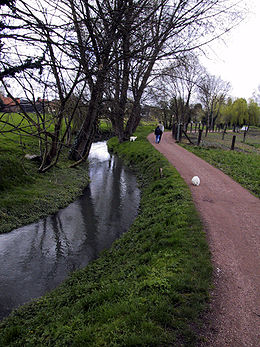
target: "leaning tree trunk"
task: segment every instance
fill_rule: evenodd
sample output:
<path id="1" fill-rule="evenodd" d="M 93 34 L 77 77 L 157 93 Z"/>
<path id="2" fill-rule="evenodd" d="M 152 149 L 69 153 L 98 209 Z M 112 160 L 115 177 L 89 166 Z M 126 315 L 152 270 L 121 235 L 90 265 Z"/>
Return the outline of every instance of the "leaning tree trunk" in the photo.
<path id="1" fill-rule="evenodd" d="M 69 154 L 69 159 L 77 161 L 87 158 L 90 150 L 91 145 L 93 141 L 96 129 L 96 122 L 98 115 L 98 110 L 102 100 L 105 74 L 103 70 L 100 74 L 92 91 L 91 97 L 87 114 L 83 122 L 80 130 L 73 144 Z"/>
<path id="2" fill-rule="evenodd" d="M 141 109 L 140 100 L 135 100 L 134 103 L 131 113 L 125 128 L 124 137 L 125 139 L 129 139 L 129 138 L 136 130 L 136 129 L 140 122 L 141 118 Z"/>
<path id="3" fill-rule="evenodd" d="M 127 99 L 127 94 L 129 85 L 130 63 L 130 38 L 128 28 L 123 31 L 122 37 L 123 45 L 123 55 L 124 57 L 123 61 L 122 72 L 120 73 L 119 63 L 116 67 L 116 72 L 115 91 L 116 89 L 115 98 L 115 108 L 113 128 L 115 133 L 118 138 L 120 143 L 126 140 L 125 136 L 124 127 L 124 119 L 126 111 Z"/>

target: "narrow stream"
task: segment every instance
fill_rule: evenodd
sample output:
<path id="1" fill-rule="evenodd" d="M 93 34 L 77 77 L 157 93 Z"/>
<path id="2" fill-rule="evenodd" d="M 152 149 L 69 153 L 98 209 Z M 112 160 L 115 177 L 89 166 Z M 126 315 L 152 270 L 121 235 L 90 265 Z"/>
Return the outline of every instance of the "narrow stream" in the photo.
<path id="1" fill-rule="evenodd" d="M 89 172 L 91 183 L 84 191 L 82 196 L 76 201 L 57 213 L 35 223 L 17 229 L 7 234 L 0 235 L 0 319 L 8 315 L 12 310 L 34 298 L 38 298 L 58 285 L 67 277 L 70 272 L 85 266 L 92 260 L 96 259 L 101 251 L 110 247 L 113 241 L 123 233 L 127 231 L 137 215 L 140 199 L 140 194 L 135 176 L 122 163 L 118 158 L 109 154 L 105 142 L 97 142 L 91 146 Z"/>

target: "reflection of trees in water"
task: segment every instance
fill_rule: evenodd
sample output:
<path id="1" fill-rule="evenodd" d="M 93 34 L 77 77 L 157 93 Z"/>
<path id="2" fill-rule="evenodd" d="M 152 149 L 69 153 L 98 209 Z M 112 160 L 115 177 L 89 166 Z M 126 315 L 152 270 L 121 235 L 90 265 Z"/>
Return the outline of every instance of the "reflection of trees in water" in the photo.
<path id="1" fill-rule="evenodd" d="M 6 264 L 0 268 L 0 318 L 5 316 L 14 308 L 34 298 L 41 296 L 46 292 L 54 288 L 66 278 L 69 273 L 85 265 L 91 260 L 97 257 L 98 253 L 96 247 L 95 232 L 96 228 L 95 221 L 96 219 L 92 217 L 93 211 L 93 204 L 88 195 L 76 203 L 56 214 L 31 225 L 17 230 L 6 247 L 3 259 L 0 255 L 0 262 Z M 71 218 L 69 209 L 73 209 L 74 217 Z"/>
<path id="2" fill-rule="evenodd" d="M 109 247 L 114 239 L 119 237 L 122 233 L 128 229 L 136 214 L 137 206 L 139 202 L 139 193 L 133 196 L 132 192 L 136 190 L 136 180 L 134 176 L 122 166 L 122 162 L 113 156 L 105 165 L 93 167 L 90 172 L 90 176 L 94 186 L 90 185 L 91 195 L 94 205 L 95 215 L 98 216 L 98 229 L 97 227 L 99 243 L 103 245 L 105 248 Z"/>
<path id="3" fill-rule="evenodd" d="M 79 202 L 83 223 L 86 228 L 86 239 L 81 245 L 79 252 L 82 256 L 84 260 L 84 264 L 81 265 L 86 265 L 90 261 L 96 259 L 98 256 L 97 234 L 97 219 L 95 213 L 94 201 L 92 201 L 90 189 L 91 188 L 87 187 L 84 197 L 81 198 Z"/>
<path id="4" fill-rule="evenodd" d="M 121 173 L 124 169 L 120 166 L 120 168 L 118 164 L 119 162 L 118 160 L 114 160 L 111 166 L 111 177 L 110 188 L 111 186 L 110 193 L 111 191 L 110 198 L 110 203 L 109 208 L 107 212 L 107 218 L 109 222 L 110 228 L 112 228 L 111 232 L 116 234 L 113 236 L 118 237 L 121 233 L 120 227 L 118 224 L 116 230 L 115 229 L 115 223 L 120 221 L 121 205 L 120 183 Z"/>
<path id="5" fill-rule="evenodd" d="M 113 182 L 112 183 L 111 206 L 109 217 L 111 221 L 114 231 L 115 237 L 117 238 L 124 232 L 129 228 L 129 213 L 124 213 L 126 209 L 130 209 L 132 202 L 128 198 L 129 189 L 132 189 L 132 184 L 130 176 L 126 183 L 126 174 L 125 169 L 118 165 L 120 161 L 116 160 L 113 166 L 112 171 L 113 169 L 112 178 Z"/>
<path id="6" fill-rule="evenodd" d="M 93 163 L 90 169 L 91 184 L 85 189 L 84 194 L 74 203 L 56 214 L 43 219 L 38 222 L 22 228 L 7 235 L 0 235 L 0 261 L 2 265 L 0 269 L 0 318 L 4 316 L 17 306 L 41 295 L 57 286 L 66 277 L 69 272 L 87 265 L 89 261 L 97 258 L 99 253 L 105 248 L 110 247 L 111 243 L 123 232 L 128 229 L 136 213 L 139 202 L 139 194 L 135 178 L 132 174 L 123 168 L 121 163 L 117 158 L 109 157 L 102 162 L 98 161 Z"/>

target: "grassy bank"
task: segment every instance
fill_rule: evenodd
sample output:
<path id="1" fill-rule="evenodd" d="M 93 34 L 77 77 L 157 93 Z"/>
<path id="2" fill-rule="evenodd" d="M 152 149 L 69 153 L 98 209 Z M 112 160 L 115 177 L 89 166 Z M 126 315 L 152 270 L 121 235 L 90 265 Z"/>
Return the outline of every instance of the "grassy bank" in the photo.
<path id="1" fill-rule="evenodd" d="M 28 224 L 41 218 L 57 211 L 62 207 L 66 206 L 76 198 L 81 192 L 88 182 L 88 175 L 87 164 L 81 166 L 74 169 L 68 169 L 70 163 L 67 158 L 67 152 L 65 149 L 57 167 L 44 174 L 39 174 L 37 170 L 39 165 L 35 162 L 25 159 L 25 154 L 38 154 L 38 140 L 32 137 L 22 136 L 12 133 L 5 134 L 0 134 L 0 229 L 0 233 L 8 232 L 22 225 Z M 16 114 L 7 114 L 8 120 L 15 125 L 19 119 Z"/>
<path id="2" fill-rule="evenodd" d="M 88 172 L 86 164 L 74 169 L 68 169 L 69 163 L 65 155 L 57 167 L 44 174 L 37 173 L 37 164 L 24 159 L 24 149 L 7 141 L 3 144 L 0 139 L 0 151 L 1 185 L 0 193 L 1 197 L 0 202 L 0 233 L 8 232 L 22 225 L 28 224 L 52 213 L 56 212 L 61 208 L 66 206 L 81 194 L 82 189 L 88 184 Z"/>
<path id="3" fill-rule="evenodd" d="M 91 263 L 84 269 L 76 272 L 57 289 L 31 304 L 21 308 L 0 324 L 0 346 L 160 346 L 164 345 L 183 346 L 196 346 L 198 342 L 197 329 L 199 325 L 199 318 L 207 302 L 209 285 L 211 277 L 211 268 L 209 252 L 200 221 L 194 207 L 189 190 L 174 168 L 147 142 L 146 135 L 152 130 L 147 127 L 141 127 L 137 134 L 138 138 L 136 142 L 130 142 L 119 145 L 116 139 L 110 140 L 110 148 L 135 168 L 138 173 L 142 192 L 140 213 L 130 230 L 114 243 L 112 248 L 104 252 L 99 259 Z M 163 168 L 163 178 L 159 174 L 159 168 Z"/>

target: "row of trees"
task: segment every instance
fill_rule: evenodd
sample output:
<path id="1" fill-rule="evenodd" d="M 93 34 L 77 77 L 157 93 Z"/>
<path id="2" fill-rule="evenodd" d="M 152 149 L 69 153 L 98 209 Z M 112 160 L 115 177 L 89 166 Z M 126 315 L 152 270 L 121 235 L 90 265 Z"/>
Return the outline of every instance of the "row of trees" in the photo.
<path id="1" fill-rule="evenodd" d="M 186 124 L 192 121 L 196 122 L 201 121 L 210 129 L 213 129 L 215 125 L 228 124 L 240 126 L 244 124 L 253 125 L 260 125 L 260 109 L 256 101 L 252 99 L 248 102 L 244 99 L 240 98 L 233 100 L 228 96 L 231 86 L 228 82 L 223 81 L 221 78 L 209 74 L 203 66 L 201 66 L 197 57 L 191 54 L 185 56 L 175 66 L 174 64 L 162 70 L 156 81 L 150 89 L 151 98 L 156 101 L 161 117 L 164 121 L 166 127 L 171 128 L 173 122 Z"/>
<path id="2" fill-rule="evenodd" d="M 230 84 L 224 81 L 219 77 L 209 74 L 206 70 L 200 63 L 197 57 L 192 54 L 188 54 L 182 58 L 182 60 L 175 65 L 173 64 L 162 71 L 156 82 L 151 89 L 151 95 L 156 100 L 158 105 L 162 110 L 165 124 L 170 127 L 172 122 L 183 123 L 187 123 L 191 121 L 203 121 L 209 128 L 213 127 L 219 117 L 221 108 L 224 103 L 230 89 Z"/>
<path id="3" fill-rule="evenodd" d="M 214 120 L 208 127 L 208 113 L 206 108 L 200 103 L 186 105 L 185 100 L 180 97 L 171 99 L 168 102 L 164 101 L 158 103 L 161 105 L 153 109 L 153 115 L 162 119 L 167 129 L 172 129 L 173 123 L 177 123 L 186 124 L 191 122 L 196 123 L 201 123 L 205 125 L 210 129 L 214 129 L 216 125 L 223 127 L 226 125 L 231 126 L 240 126 L 247 125 L 260 126 L 260 107 L 258 103 L 252 99 L 248 101 L 243 98 L 234 99 L 228 98 L 219 99 L 214 115 Z"/>
<path id="4" fill-rule="evenodd" d="M 239 98 L 233 101 L 230 97 L 226 102 L 222 104 L 220 109 L 219 116 L 217 120 L 217 124 L 229 124 L 241 126 L 245 124 L 249 125 L 260 126 L 260 108 L 258 104 L 252 99 L 248 101 L 243 98 Z"/>
<path id="5" fill-rule="evenodd" d="M 70 151 L 70 158 L 79 163 L 87 157 L 95 134 L 99 115 L 105 113 L 110 117 L 114 130 L 120 141 L 128 139 L 133 133 L 140 122 L 142 105 L 149 96 L 146 89 L 157 79 L 162 70 L 176 79 L 187 70 L 190 74 L 194 65 L 187 53 L 200 48 L 212 39 L 221 35 L 229 28 L 240 20 L 237 4 L 241 1 L 223 0 L 175 0 L 148 0 L 38 0 L 30 1 L 20 0 L 16 1 L 5 1 L 1 9 L 0 39 L 1 43 L 0 79 L 6 95 L 14 100 L 18 92 L 22 92 L 33 106 L 40 95 L 43 102 L 42 111 L 36 108 L 34 117 L 21 106 L 21 116 L 30 127 L 21 125 L 17 131 L 29 134 L 39 138 L 42 161 L 39 171 L 44 172 L 56 164 L 68 137 L 76 114 L 80 114 L 80 129 Z M 50 115 L 50 107 L 44 107 L 44 100 L 56 99 L 56 106 Z M 182 107 L 182 113 L 190 100 L 189 93 L 183 106 L 176 98 L 175 103 L 176 110 Z M 190 77 L 180 76 L 182 80 L 191 83 Z M 80 113 L 79 106 L 83 104 L 85 111 Z M 213 118 L 209 111 L 209 122 Z M 169 61 L 173 63 L 166 67 Z"/>

